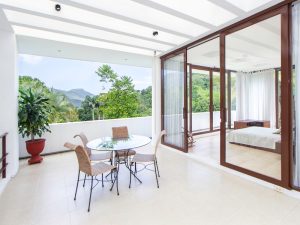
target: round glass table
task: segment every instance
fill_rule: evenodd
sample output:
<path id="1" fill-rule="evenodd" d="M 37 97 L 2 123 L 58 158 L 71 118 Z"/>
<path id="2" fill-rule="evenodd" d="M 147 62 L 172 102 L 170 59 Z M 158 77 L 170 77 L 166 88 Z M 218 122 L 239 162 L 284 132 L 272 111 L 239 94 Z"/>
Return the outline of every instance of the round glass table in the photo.
<path id="1" fill-rule="evenodd" d="M 93 140 L 87 143 L 87 147 L 91 149 L 91 150 L 102 151 L 115 151 L 128 150 L 144 146 L 150 143 L 152 141 L 149 137 L 137 135 L 131 135 L 127 138 L 120 138 L 104 137 Z"/>
<path id="2" fill-rule="evenodd" d="M 131 135 L 127 138 L 120 138 L 104 137 L 93 140 L 87 143 L 87 147 L 92 150 L 101 151 L 111 151 L 113 152 L 112 157 L 112 162 L 114 166 L 117 163 L 119 169 L 120 159 L 118 155 L 118 151 L 128 151 L 127 153 L 128 155 L 129 150 L 141 147 L 146 145 L 150 143 L 152 141 L 149 137 L 137 135 Z M 132 175 L 141 183 L 143 183 L 142 182 L 131 169 L 130 165 L 128 163 L 127 158 L 125 161 L 124 159 L 125 165 Z M 107 178 L 108 174 L 106 177 Z"/>

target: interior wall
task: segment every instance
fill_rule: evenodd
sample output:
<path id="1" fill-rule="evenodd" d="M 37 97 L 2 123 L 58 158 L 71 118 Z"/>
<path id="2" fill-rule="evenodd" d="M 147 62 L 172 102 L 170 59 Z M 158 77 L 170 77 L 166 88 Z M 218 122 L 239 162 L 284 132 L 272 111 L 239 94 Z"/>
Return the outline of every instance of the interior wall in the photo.
<path id="1" fill-rule="evenodd" d="M 16 42 L 14 33 L 10 31 L 3 30 L 0 28 L 0 71 L 0 97 L 1 101 L 0 120 L 0 134 L 8 131 L 7 142 L 7 151 L 9 154 L 7 160 L 8 164 L 7 171 L 7 178 L 5 179 L 0 178 L 0 193 L 4 188 L 10 178 L 16 174 L 18 170 L 19 164 L 18 158 L 19 158 L 18 130 L 18 126 L 17 124 L 18 118 L 17 114 L 18 110 L 17 102 L 18 90 L 18 79 L 16 69 Z"/>

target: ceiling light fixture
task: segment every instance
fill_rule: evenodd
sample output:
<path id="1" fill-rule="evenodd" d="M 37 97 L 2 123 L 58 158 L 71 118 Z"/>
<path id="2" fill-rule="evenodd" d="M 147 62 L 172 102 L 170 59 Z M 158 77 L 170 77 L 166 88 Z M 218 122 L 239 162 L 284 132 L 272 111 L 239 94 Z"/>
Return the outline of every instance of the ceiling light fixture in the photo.
<path id="1" fill-rule="evenodd" d="M 61 8 L 60 4 L 56 4 L 55 6 L 55 10 L 59 12 L 61 9 Z"/>
<path id="2" fill-rule="evenodd" d="M 153 35 L 154 37 L 158 35 L 158 31 L 153 31 Z"/>

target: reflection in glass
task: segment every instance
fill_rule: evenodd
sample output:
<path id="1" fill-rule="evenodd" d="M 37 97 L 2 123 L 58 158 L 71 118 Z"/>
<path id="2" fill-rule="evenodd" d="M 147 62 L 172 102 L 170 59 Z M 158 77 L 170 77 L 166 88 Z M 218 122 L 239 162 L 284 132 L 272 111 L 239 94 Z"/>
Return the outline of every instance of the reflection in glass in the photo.
<path id="1" fill-rule="evenodd" d="M 281 54 L 281 17 L 278 15 L 233 33 L 226 36 L 226 69 L 227 83 L 226 87 L 227 97 L 227 108 L 231 111 L 226 113 L 231 115 L 231 125 L 227 124 L 226 145 L 226 162 L 230 163 L 249 170 L 281 180 L 281 132 L 280 125 L 281 121 L 280 116 L 280 82 Z M 230 99 L 228 102 L 229 92 L 230 94 Z"/>
<path id="2" fill-rule="evenodd" d="M 164 139 L 165 143 L 182 149 L 185 147 L 184 129 L 183 111 L 184 107 L 184 55 L 183 53 L 164 61 L 163 75 L 164 87 L 163 93 L 164 92 L 164 128 L 167 134 Z"/>

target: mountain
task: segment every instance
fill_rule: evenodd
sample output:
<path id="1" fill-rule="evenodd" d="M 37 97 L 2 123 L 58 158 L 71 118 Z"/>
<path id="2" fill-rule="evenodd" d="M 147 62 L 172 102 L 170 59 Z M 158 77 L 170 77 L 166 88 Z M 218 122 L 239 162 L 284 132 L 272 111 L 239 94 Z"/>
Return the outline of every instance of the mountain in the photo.
<path id="1" fill-rule="evenodd" d="M 81 103 L 85 98 L 87 96 L 93 97 L 94 95 L 89 92 L 88 92 L 83 89 L 73 89 L 66 91 L 64 90 L 54 89 L 52 90 L 58 93 L 64 94 L 75 107 L 80 107 L 81 105 Z"/>

